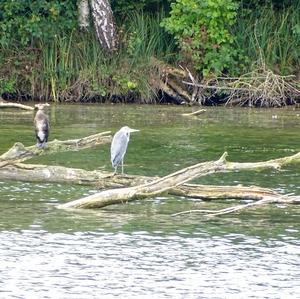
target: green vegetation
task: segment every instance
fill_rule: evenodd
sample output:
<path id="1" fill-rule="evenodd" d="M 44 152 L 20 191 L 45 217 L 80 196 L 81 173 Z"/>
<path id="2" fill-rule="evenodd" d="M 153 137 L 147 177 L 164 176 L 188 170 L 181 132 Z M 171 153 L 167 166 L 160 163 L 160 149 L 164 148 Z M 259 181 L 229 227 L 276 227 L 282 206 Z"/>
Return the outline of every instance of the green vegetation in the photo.
<path id="1" fill-rule="evenodd" d="M 198 78 L 202 78 L 206 82 L 218 76 L 241 77 L 248 73 L 260 71 L 280 75 L 295 75 L 299 88 L 300 62 L 300 4 L 293 0 L 279 1 L 267 1 L 251 0 L 247 1 L 221 0 L 214 1 L 210 0 L 145 0 L 137 2 L 132 0 L 112 1 L 112 7 L 117 20 L 119 44 L 118 51 L 109 57 L 103 52 L 92 28 L 89 32 L 81 32 L 77 25 L 77 1 L 73 0 L 14 1 L 2 0 L 0 6 L 0 95 L 7 96 L 58 101 L 93 101 L 116 100 L 149 102 L 154 101 L 163 77 L 159 63 L 185 66 Z"/>
<path id="2" fill-rule="evenodd" d="M 36 99 L 50 99 L 54 101 L 74 101 L 101 100 L 118 95 L 118 100 L 122 100 L 122 96 L 127 96 L 135 100 L 149 101 L 155 92 L 155 84 L 150 85 L 149 78 L 155 83 L 155 77 L 160 76 L 150 60 L 153 56 L 166 61 L 170 60 L 173 51 L 172 40 L 167 37 L 160 25 L 161 16 L 153 17 L 136 13 L 128 18 L 126 28 L 120 30 L 120 50 L 112 57 L 108 57 L 103 52 L 93 32 L 89 33 L 74 31 L 69 34 L 57 34 L 50 40 L 46 38 L 40 38 L 35 41 L 35 48 L 24 46 L 22 51 L 17 48 L 2 47 L 1 55 L 0 84 L 0 93 L 6 93 L 24 95 L 29 95 Z"/>
<path id="3" fill-rule="evenodd" d="M 300 74 L 300 55 L 299 51 L 300 43 L 300 2 L 295 4 L 283 10 L 279 10 L 272 6 L 264 6 L 259 9 L 254 11 L 246 9 L 238 15 L 238 19 L 233 32 L 236 37 L 236 46 L 243 45 L 244 52 L 248 60 L 248 69 L 260 59 L 271 69 L 277 73 L 284 75 L 293 74 L 297 75 Z"/>
<path id="4" fill-rule="evenodd" d="M 13 44 L 16 46 L 23 46 L 34 45 L 36 40 L 43 37 L 50 41 L 57 34 L 62 31 L 67 33 L 76 26 L 77 18 L 77 6 L 76 1 L 68 0 L 55 0 L 49 1 L 45 0 L 33 1 L 20 1 L 2 0 L 0 3 L 0 21 L 1 25 L 0 30 L 0 44 L 3 46 L 10 46 Z"/>
<path id="5" fill-rule="evenodd" d="M 181 0 L 171 5 L 171 14 L 169 18 L 166 18 L 162 24 L 169 32 L 173 34 L 182 52 L 184 59 L 198 71 L 202 72 L 205 77 L 211 73 L 216 74 L 220 74 L 225 71 L 231 71 L 236 67 L 239 51 L 233 47 L 234 38 L 230 32 L 230 27 L 234 25 L 236 18 L 237 4 L 231 0 L 205 0 L 201 1 L 193 0 Z"/>

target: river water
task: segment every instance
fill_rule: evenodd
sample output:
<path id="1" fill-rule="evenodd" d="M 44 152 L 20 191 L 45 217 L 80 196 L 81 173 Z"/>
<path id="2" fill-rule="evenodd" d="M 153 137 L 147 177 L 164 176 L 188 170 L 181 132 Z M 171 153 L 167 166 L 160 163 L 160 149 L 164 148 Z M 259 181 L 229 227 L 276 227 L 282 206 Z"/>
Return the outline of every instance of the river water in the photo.
<path id="1" fill-rule="evenodd" d="M 233 200 L 204 202 L 199 200 L 164 196 L 123 205 L 111 206 L 100 210 L 66 211 L 56 209 L 56 205 L 96 192 L 95 188 L 87 186 L 0 181 L 0 298 L 211 298 L 300 298 L 300 206 L 270 205 L 234 214 L 208 219 L 198 214 L 171 217 L 173 213 L 193 209 L 219 209 L 239 203 Z M 77 138 L 108 130 L 114 132 L 125 124 L 142 131 L 132 135 L 125 161 L 125 172 L 130 174 L 153 175 L 164 175 L 200 161 L 215 160 L 228 150 L 230 161 L 261 161 L 293 154 L 300 150 L 300 111 L 291 109 L 251 109 L 209 108 L 200 117 L 190 118 L 180 115 L 197 108 L 164 106 L 82 105 L 53 105 L 49 111 L 51 122 L 51 139 Z M 241 184 L 275 188 L 279 192 L 300 195 L 300 165 L 293 165 L 279 171 L 241 172 L 212 175 L 196 180 L 200 183 L 234 185 Z M 33 113 L 2 109 L 0 113 L 0 153 L 4 152 L 18 141 L 30 146 L 35 142 L 32 125 Z M 88 169 L 111 170 L 109 159 L 109 144 L 77 152 L 56 154 L 33 159 L 27 162 L 77 167 Z"/>

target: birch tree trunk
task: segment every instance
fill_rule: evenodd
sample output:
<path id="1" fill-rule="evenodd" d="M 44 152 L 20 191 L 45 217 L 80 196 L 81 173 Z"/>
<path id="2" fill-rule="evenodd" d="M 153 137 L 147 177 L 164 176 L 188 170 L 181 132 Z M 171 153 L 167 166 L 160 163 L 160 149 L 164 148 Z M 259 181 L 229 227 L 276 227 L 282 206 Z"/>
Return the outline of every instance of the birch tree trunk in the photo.
<path id="1" fill-rule="evenodd" d="M 109 53 L 113 52 L 116 48 L 117 41 L 116 32 L 113 14 L 110 4 L 109 0 L 91 0 L 91 5 L 94 24 L 96 31 L 98 39 L 102 47 Z"/>

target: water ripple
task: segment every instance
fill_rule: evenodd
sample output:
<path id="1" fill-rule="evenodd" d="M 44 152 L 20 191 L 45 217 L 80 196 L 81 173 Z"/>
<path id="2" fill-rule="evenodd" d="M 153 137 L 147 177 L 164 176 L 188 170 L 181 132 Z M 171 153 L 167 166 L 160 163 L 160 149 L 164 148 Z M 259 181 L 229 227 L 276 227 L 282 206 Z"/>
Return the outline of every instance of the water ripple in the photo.
<path id="1" fill-rule="evenodd" d="M 294 298 L 300 291 L 299 280 L 299 241 L 295 240 L 291 244 L 273 239 L 263 243 L 259 238 L 249 238 L 239 234 L 230 234 L 224 237 L 188 237 L 179 235 L 165 236 L 155 235 L 144 232 L 131 234 L 124 233 L 78 232 L 73 234 L 57 233 L 52 234 L 45 231 L 24 230 L 20 232 L 1 232 L 0 259 L 1 259 L 0 270 L 1 275 L 0 290 L 7 298 L 150 298 Z"/>

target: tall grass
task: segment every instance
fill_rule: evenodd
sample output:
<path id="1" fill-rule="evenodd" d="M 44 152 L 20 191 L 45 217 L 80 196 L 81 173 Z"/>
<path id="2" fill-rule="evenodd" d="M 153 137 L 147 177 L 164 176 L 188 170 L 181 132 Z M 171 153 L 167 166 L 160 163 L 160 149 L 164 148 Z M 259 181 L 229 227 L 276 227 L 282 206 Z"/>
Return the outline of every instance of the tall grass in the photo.
<path id="1" fill-rule="evenodd" d="M 89 96 L 93 96 L 96 88 L 100 89 L 99 83 L 106 73 L 99 70 L 104 70 L 105 66 L 105 56 L 102 51 L 98 42 L 93 35 L 88 33 L 84 34 L 79 32 L 74 32 L 70 35 L 57 36 L 52 42 L 40 40 L 42 69 L 40 71 L 40 82 L 41 86 L 40 91 L 41 93 L 55 101 L 64 100 L 68 100 L 77 101 Z"/>
<path id="2" fill-rule="evenodd" d="M 37 43 L 37 51 L 26 50 L 13 53 L 14 61 L 19 61 L 20 67 L 16 69 L 12 63 L 12 52 L 8 51 L 3 59 L 10 62 L 6 68 L 8 77 L 14 77 L 16 72 L 18 73 L 16 92 L 20 94 L 28 94 L 37 99 L 57 101 L 83 101 L 92 99 L 103 100 L 119 94 L 121 97 L 132 96 L 141 98 L 145 101 L 151 100 L 155 92 L 151 83 L 154 77 L 159 75 L 150 62 L 152 57 L 167 60 L 172 56 L 172 43 L 159 24 L 162 16 L 147 16 L 140 13 L 130 15 L 125 26 L 119 33 L 120 40 L 119 49 L 112 57 L 104 54 L 100 45 L 93 32 L 74 32 L 68 35 L 62 34 L 51 40 L 40 39 Z M 32 65 L 28 66 L 29 56 L 33 59 Z M 3 76 L 0 70 L 0 78 Z"/>
<path id="3" fill-rule="evenodd" d="M 234 31 L 237 38 L 236 45 L 244 50 L 245 56 L 249 58 L 248 65 L 248 72 L 255 63 L 265 63 L 267 67 L 274 71 L 283 75 L 291 74 L 299 72 L 300 62 L 300 13 L 300 2 L 295 5 L 284 10 L 277 10 L 271 6 L 266 6 L 251 12 L 244 11 L 239 14 L 239 18 Z"/>
<path id="4" fill-rule="evenodd" d="M 171 36 L 167 34 L 160 24 L 164 16 L 163 14 L 153 15 L 147 15 L 140 12 L 134 12 L 129 15 L 124 30 L 120 35 L 121 45 L 120 61 L 127 62 L 128 70 L 135 82 L 137 82 L 141 93 L 141 98 L 145 100 L 151 98 L 157 91 L 161 74 L 160 74 L 156 64 L 153 62 L 153 58 L 160 61 L 169 62 L 174 61 L 175 57 L 174 51 L 175 47 L 175 43 Z"/>
<path id="5" fill-rule="evenodd" d="M 151 57 L 155 56 L 159 59 L 170 60 L 174 54 L 174 42 L 172 38 L 167 34 L 160 24 L 162 19 L 165 17 L 163 13 L 155 15 L 147 15 L 140 12 L 135 12 L 130 14 L 127 20 L 126 32 L 123 37 L 123 44 L 127 46 L 127 51 L 132 57 L 137 58 L 141 58 L 144 60 Z"/>

